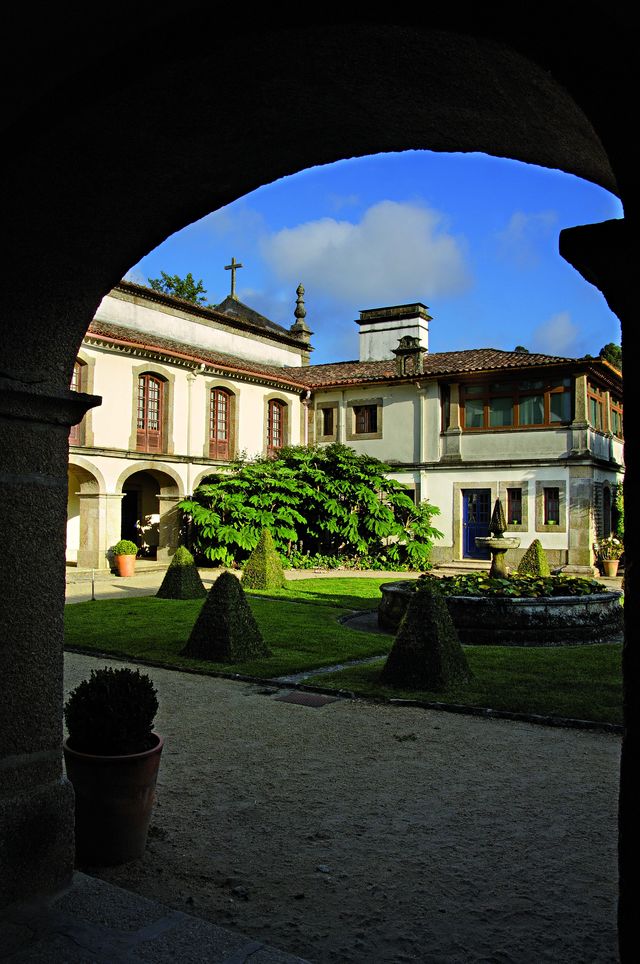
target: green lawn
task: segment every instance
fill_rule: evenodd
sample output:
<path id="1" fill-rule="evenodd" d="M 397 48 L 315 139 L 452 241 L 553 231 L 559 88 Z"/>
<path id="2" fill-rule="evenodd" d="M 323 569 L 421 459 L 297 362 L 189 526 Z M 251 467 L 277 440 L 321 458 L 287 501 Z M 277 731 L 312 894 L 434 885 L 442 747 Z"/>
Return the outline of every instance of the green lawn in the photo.
<path id="1" fill-rule="evenodd" d="M 253 612 L 272 651 L 272 657 L 236 664 L 211 663 L 179 657 L 203 601 L 182 601 L 140 597 L 75 604 L 65 609 L 66 646 L 169 666 L 270 678 L 388 653 L 393 640 L 390 636 L 356 631 L 341 625 L 339 620 L 348 610 L 373 608 L 378 603 L 380 578 L 337 578 L 292 580 L 274 601 L 272 593 L 248 592 Z M 621 722 L 621 686 L 620 645 L 552 648 L 465 647 L 474 678 L 471 684 L 442 693 L 401 691 L 376 684 L 381 662 L 312 677 L 309 681 L 325 687 L 346 689 L 378 698 L 407 698 L 464 704 L 501 710 L 563 716 L 600 722 Z"/>
<path id="2" fill-rule="evenodd" d="M 397 579 L 369 577 L 328 577 L 324 578 L 313 578 L 287 581 L 287 588 L 279 591 L 250 590 L 251 594 L 274 598 L 294 599 L 350 609 L 372 609 L 377 607 L 381 597 L 379 589 L 380 585 Z"/>
<path id="3" fill-rule="evenodd" d="M 273 677 L 334 664 L 350 659 L 383 654 L 390 648 L 390 637 L 350 630 L 341 626 L 338 621 L 346 612 L 328 604 L 302 604 L 294 601 L 262 599 L 251 595 L 250 602 L 253 612 L 272 653 L 271 657 L 236 664 L 210 663 L 179 656 L 202 605 L 202 600 L 165 600 L 152 597 L 135 597 L 128 600 L 107 600 L 74 604 L 65 608 L 65 642 L 68 647 L 151 661 L 178 668 L 203 669 L 265 677 Z"/>
<path id="4" fill-rule="evenodd" d="M 473 676 L 471 683 L 441 692 L 398 690 L 378 684 L 378 676 L 385 660 L 329 674 L 321 674 L 304 681 L 324 687 L 351 690 L 361 695 L 384 699 L 402 698 L 459 704 L 516 712 L 613 723 L 622 723 L 621 648 L 618 643 L 588 646 L 562 647 L 512 647 L 466 646 L 465 651 Z"/>

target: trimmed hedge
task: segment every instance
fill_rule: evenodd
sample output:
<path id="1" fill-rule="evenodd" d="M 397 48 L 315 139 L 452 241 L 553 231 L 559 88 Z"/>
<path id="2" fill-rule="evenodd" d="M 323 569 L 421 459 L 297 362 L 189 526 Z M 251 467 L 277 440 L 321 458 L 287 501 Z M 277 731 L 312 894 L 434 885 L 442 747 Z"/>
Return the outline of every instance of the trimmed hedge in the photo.
<path id="1" fill-rule="evenodd" d="M 550 568 L 546 554 L 539 539 L 534 539 L 522 558 L 516 570 L 518 576 L 530 576 L 549 577 L 551 574 Z"/>
<path id="2" fill-rule="evenodd" d="M 382 684 L 407 689 L 442 691 L 455 684 L 468 682 L 472 676 L 444 598 L 439 593 L 426 590 L 413 593 L 379 680 Z"/>
<path id="3" fill-rule="evenodd" d="M 271 532 L 265 527 L 262 531 L 257 545 L 251 554 L 244 567 L 242 577 L 243 584 L 252 589 L 268 590 L 286 588 L 286 583 L 280 558 L 276 550 Z"/>
<path id="4" fill-rule="evenodd" d="M 168 568 L 156 596 L 160 598 L 171 599 L 189 599 L 204 598 L 207 593 L 199 574 L 192 555 L 184 546 L 178 547 Z"/>
<path id="5" fill-rule="evenodd" d="M 232 663 L 271 655 L 259 629 L 239 580 L 229 572 L 223 572 L 216 580 L 208 594 L 188 640 L 180 655 L 213 662 Z"/>

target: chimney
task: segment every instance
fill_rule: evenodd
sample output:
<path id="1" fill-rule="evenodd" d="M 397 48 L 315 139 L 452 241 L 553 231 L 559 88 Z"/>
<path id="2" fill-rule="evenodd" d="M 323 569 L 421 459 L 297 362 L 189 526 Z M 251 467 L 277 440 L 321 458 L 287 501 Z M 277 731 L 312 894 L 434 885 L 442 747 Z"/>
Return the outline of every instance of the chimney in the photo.
<path id="1" fill-rule="evenodd" d="M 360 312 L 360 320 L 355 322 L 360 326 L 359 341 L 359 361 L 392 360 L 400 339 L 409 336 L 417 340 L 414 344 L 414 350 L 426 352 L 428 348 L 429 323 L 432 319 L 426 306 L 420 303 L 364 310 Z"/>

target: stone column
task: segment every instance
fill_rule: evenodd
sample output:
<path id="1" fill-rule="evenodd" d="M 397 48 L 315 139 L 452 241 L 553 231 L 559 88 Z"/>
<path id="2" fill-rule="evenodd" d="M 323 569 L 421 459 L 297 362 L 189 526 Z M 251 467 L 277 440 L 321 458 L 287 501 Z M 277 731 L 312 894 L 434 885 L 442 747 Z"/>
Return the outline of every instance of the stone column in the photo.
<path id="1" fill-rule="evenodd" d="M 159 539 L 157 553 L 157 560 L 165 563 L 170 561 L 179 543 L 181 514 L 176 504 L 180 501 L 180 496 L 171 496 L 159 494 L 158 498 L 159 508 Z"/>
<path id="2" fill-rule="evenodd" d="M 92 493 L 85 493 L 81 491 L 79 495 L 80 509 L 80 546 L 77 557 L 78 568 L 106 569 L 112 565 L 108 550 L 121 538 L 121 505 L 124 494 Z"/>
<path id="3" fill-rule="evenodd" d="M 637 433 L 629 432 L 625 441 L 625 630 L 623 654 L 624 692 L 624 733 L 622 745 L 619 811 L 619 876 L 620 890 L 618 908 L 620 959 L 631 962 L 637 955 L 637 894 L 639 873 L 636 852 L 640 798 L 637 781 L 638 762 L 640 755 L 640 651 L 635 638 L 640 619 L 640 599 L 638 569 L 640 538 L 640 516 L 636 494 L 640 480 L 639 443 Z M 637 296 L 635 282 L 637 239 L 637 227 L 634 220 L 628 220 L 634 207 L 631 200 L 626 206 L 625 218 L 562 230 L 560 237 L 560 253 L 589 281 L 602 291 L 610 307 L 620 319 L 622 327 L 623 368 L 628 375 L 629 360 L 626 336 L 637 324 Z M 637 385 L 632 377 L 624 384 L 624 402 L 629 424 L 635 424 L 639 410 Z"/>
<path id="4" fill-rule="evenodd" d="M 588 427 L 588 409 L 587 374 L 581 374 L 576 376 L 574 384 L 574 418 L 571 424 L 571 432 L 570 451 L 572 456 L 580 456 L 588 454 L 589 450 Z"/>
<path id="5" fill-rule="evenodd" d="M 53 394 L 36 393 L 32 386 L 3 379 L 0 383 L 0 476 L 3 488 L 3 510 L 9 517 L 3 527 L 4 564 L 0 594 L 0 677 L 4 683 L 0 708 L 0 906 L 59 889 L 67 883 L 74 869 L 73 790 L 62 774 L 63 629 L 68 440 L 70 426 L 80 421 L 87 409 L 99 402 L 97 398 L 62 390 Z"/>
<path id="6" fill-rule="evenodd" d="M 568 524 L 568 564 L 564 571 L 589 577 L 596 573 L 593 562 L 593 551 L 592 546 L 595 539 L 593 508 L 594 484 L 592 467 L 576 465 L 570 467 L 568 502 L 569 515 Z"/>
<path id="7" fill-rule="evenodd" d="M 458 462 L 462 461 L 461 446 L 462 435 L 461 418 L 460 395 L 458 384 L 451 384 L 449 387 L 450 394 L 449 401 L 449 424 L 444 428 L 441 462 Z"/>

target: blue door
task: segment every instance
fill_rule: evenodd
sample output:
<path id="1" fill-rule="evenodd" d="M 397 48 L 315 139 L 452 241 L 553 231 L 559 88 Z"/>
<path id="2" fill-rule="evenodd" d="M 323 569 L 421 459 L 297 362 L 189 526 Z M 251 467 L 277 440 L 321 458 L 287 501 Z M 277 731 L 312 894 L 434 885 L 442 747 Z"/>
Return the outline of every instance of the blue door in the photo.
<path id="1" fill-rule="evenodd" d="M 462 491 L 463 507 L 463 554 L 464 558 L 486 559 L 490 558 L 489 550 L 485 548 L 479 548 L 476 544 L 476 537 L 484 537 L 490 535 L 491 503 L 491 489 L 470 489 Z"/>

